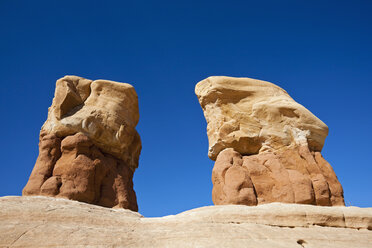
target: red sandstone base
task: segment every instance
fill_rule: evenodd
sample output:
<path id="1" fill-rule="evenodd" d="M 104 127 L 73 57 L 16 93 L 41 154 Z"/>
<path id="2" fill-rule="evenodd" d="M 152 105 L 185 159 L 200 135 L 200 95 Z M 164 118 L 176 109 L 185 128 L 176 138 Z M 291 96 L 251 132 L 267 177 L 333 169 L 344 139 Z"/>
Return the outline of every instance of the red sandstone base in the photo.
<path id="1" fill-rule="evenodd" d="M 39 151 L 39 156 L 27 184 L 23 190 L 23 195 L 39 195 L 59 197 L 75 200 L 107 207 L 126 208 L 134 211 L 138 211 L 136 195 L 133 189 L 133 172 L 123 161 L 103 152 L 92 143 L 88 137 L 81 133 L 61 138 L 56 137 L 55 135 L 42 132 L 40 136 Z"/>
<path id="2" fill-rule="evenodd" d="M 325 160 L 319 152 L 311 152 L 308 147 L 303 146 L 289 149 L 281 152 L 271 153 L 265 153 L 248 156 L 243 156 L 231 148 L 226 149 L 219 154 L 215 163 L 212 174 L 213 189 L 212 194 L 213 201 L 215 205 L 230 204 L 255 205 L 266 203 L 275 202 L 307 204 L 326 206 L 345 206 L 342 187 L 329 163 Z"/>

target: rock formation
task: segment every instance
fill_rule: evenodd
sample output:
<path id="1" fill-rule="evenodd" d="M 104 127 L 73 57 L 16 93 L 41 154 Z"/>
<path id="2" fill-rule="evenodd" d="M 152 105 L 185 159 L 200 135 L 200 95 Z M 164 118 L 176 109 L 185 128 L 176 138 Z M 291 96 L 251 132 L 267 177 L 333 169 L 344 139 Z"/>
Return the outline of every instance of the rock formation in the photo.
<path id="1" fill-rule="evenodd" d="M 214 204 L 235 204 L 254 205 L 273 202 L 298 203 L 326 206 L 344 205 L 343 190 L 332 168 L 320 153 L 328 132 L 328 127 L 308 110 L 293 100 L 286 91 L 271 83 L 254 79 L 225 77 L 208 77 L 196 85 L 195 92 L 202 108 L 207 122 L 207 131 L 209 142 L 209 157 L 216 161 L 212 173 L 213 190 L 212 195 Z"/>
<path id="2" fill-rule="evenodd" d="M 0 247 L 155 247 L 291 247 L 295 248 L 308 247 L 345 247 L 355 247 L 372 248 L 372 208 L 342 207 L 326 207 L 296 204 L 274 203 L 251 207 L 238 205 L 209 206 L 191 210 L 175 215 L 158 218 L 145 218 L 138 213 L 123 209 L 110 209 L 69 200 L 38 196 L 28 197 L 0 197 Z"/>
<path id="3" fill-rule="evenodd" d="M 48 112 L 48 118 L 40 130 L 39 155 L 28 182 L 23 191 L 23 195 L 40 195 L 60 197 L 76 200 L 108 207 L 117 207 L 126 208 L 137 211 L 137 203 L 132 181 L 134 171 L 138 166 L 138 161 L 141 149 L 141 140 L 135 128 L 139 119 L 137 94 L 132 86 L 128 84 L 104 80 L 93 81 L 75 76 L 65 76 L 57 81 L 53 102 Z"/>

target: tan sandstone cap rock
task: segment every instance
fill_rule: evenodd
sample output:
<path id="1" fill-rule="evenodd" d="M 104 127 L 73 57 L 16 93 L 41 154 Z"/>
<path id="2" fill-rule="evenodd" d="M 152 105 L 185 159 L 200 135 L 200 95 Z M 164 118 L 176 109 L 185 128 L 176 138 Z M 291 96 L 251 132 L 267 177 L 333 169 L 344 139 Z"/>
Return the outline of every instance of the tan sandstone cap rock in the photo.
<path id="1" fill-rule="evenodd" d="M 328 127 L 319 119 L 304 107 L 293 100 L 285 90 L 269 82 L 247 78 L 238 78 L 222 76 L 212 76 L 199 82 L 194 89 L 202 108 L 207 122 L 207 133 L 209 141 L 209 156 L 213 161 L 221 151 L 226 148 L 232 148 L 243 155 L 256 154 L 260 152 L 278 150 L 289 146 L 307 144 L 312 151 L 321 151 L 326 137 L 328 133 Z"/>

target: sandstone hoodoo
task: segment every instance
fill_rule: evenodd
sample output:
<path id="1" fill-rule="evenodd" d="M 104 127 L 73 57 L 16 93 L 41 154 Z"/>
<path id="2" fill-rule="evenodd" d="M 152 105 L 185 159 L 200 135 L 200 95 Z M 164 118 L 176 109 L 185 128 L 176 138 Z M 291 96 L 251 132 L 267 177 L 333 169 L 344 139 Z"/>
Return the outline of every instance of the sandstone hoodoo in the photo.
<path id="1" fill-rule="evenodd" d="M 141 149 L 141 142 L 140 137 L 135 128 L 139 120 L 138 102 L 137 95 L 133 87 L 129 84 L 103 80 L 90 80 L 75 76 L 65 76 L 57 81 L 53 102 L 48 112 L 48 118 L 40 130 L 39 155 L 28 182 L 23 191 L 23 195 L 40 195 L 60 197 L 108 207 L 114 207 L 125 208 L 138 211 L 137 203 L 132 181 L 134 171 L 138 166 L 138 162 Z"/>
<path id="2" fill-rule="evenodd" d="M 328 127 L 307 109 L 293 100 L 285 90 L 271 83 L 247 78 L 236 78 L 220 76 L 214 76 L 201 81 L 196 85 L 195 92 L 202 108 L 207 122 L 207 131 L 209 142 L 209 157 L 216 161 L 212 173 L 213 190 L 212 195 L 214 204 L 236 204 L 253 205 L 274 202 L 296 203 L 329 206 L 344 205 L 343 190 L 331 166 L 321 155 L 321 151 L 328 133 Z"/>

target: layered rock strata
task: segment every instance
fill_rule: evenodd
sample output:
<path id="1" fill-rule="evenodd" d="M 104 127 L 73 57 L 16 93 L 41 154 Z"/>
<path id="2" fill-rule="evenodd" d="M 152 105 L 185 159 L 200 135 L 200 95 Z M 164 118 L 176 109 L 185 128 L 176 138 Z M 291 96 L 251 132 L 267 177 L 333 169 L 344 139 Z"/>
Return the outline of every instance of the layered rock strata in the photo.
<path id="1" fill-rule="evenodd" d="M 110 209 L 69 200 L 37 196 L 35 197 L 0 197 L 0 247 L 271 247 L 291 247 L 295 248 L 308 247 L 366 247 L 372 247 L 372 208 L 344 207 L 324 207 L 296 204 L 274 203 L 251 207 L 238 205 L 208 206 L 187 211 L 180 214 L 158 218 L 145 218 L 138 213 L 123 209 Z"/>
<path id="2" fill-rule="evenodd" d="M 39 155 L 28 182 L 23 191 L 23 195 L 40 195 L 60 197 L 76 200 L 108 207 L 117 207 L 126 208 L 137 211 L 137 203 L 132 181 L 134 171 L 137 167 L 141 148 L 141 140 L 135 128 L 139 119 L 137 95 L 132 85 L 104 80 L 93 81 L 74 76 L 65 76 L 57 81 L 54 99 L 48 113 L 48 118 L 40 131 Z"/>
<path id="3" fill-rule="evenodd" d="M 212 199 L 215 204 L 235 204 L 254 205 L 273 202 L 298 203 L 326 206 L 344 205 L 343 190 L 332 168 L 320 153 L 328 132 L 328 127 L 307 109 L 293 100 L 286 91 L 271 83 L 247 78 L 217 77 L 210 77 L 197 84 L 195 90 L 207 121 L 207 131 L 209 142 L 209 156 L 212 160 L 216 160 L 212 173 L 212 180 L 213 184 Z"/>

